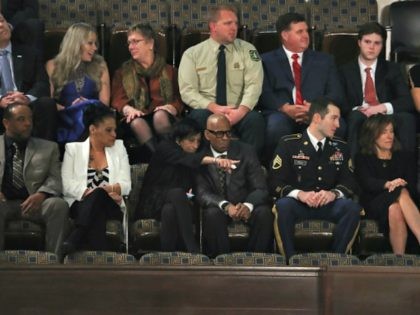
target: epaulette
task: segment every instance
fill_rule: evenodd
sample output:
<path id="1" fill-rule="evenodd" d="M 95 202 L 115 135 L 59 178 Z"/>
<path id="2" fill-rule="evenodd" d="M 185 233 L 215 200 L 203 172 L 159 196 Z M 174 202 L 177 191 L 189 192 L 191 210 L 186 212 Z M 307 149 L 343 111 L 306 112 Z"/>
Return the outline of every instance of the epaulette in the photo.
<path id="1" fill-rule="evenodd" d="M 341 138 L 339 137 L 335 137 L 335 135 L 332 139 L 332 141 L 341 142 L 339 143 L 347 144 L 347 142 Z"/>
<path id="2" fill-rule="evenodd" d="M 302 134 L 300 133 L 295 133 L 297 134 L 292 134 L 286 135 L 282 137 L 282 140 L 286 141 L 293 140 L 301 139 L 302 138 Z"/>

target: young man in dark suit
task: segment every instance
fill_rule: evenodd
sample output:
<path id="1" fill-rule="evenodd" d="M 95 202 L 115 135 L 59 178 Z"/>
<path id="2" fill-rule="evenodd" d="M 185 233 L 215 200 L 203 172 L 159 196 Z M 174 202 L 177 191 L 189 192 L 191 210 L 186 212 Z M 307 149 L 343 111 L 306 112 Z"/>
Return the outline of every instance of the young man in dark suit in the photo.
<path id="1" fill-rule="evenodd" d="M 11 27 L 0 12 L 0 114 L 1 120 L 4 108 L 11 104 L 17 103 L 28 105 L 32 108 L 34 117 L 34 128 L 33 132 L 35 136 L 50 140 L 55 140 L 56 136 L 56 119 L 57 111 L 55 101 L 48 97 L 50 93 L 48 78 L 44 68 L 42 58 L 38 51 L 31 46 L 12 43 Z"/>
<path id="2" fill-rule="evenodd" d="M 225 157 L 229 159 L 239 161 L 230 172 L 225 172 L 214 164 L 202 166 L 197 177 L 197 199 L 203 209 L 203 235 L 207 254 L 211 257 L 230 252 L 227 226 L 233 220 L 241 220 L 250 226 L 250 237 L 246 251 L 259 252 L 271 252 L 273 239 L 272 233 L 273 221 L 269 197 L 264 174 L 261 166 L 254 150 L 251 146 L 237 141 L 231 141 L 231 126 L 225 115 L 213 114 L 208 119 L 204 137 L 209 141 L 208 154 L 216 159 Z"/>
<path id="3" fill-rule="evenodd" d="M 402 72 L 398 64 L 378 58 L 384 46 L 386 39 L 386 31 L 379 23 L 373 22 L 362 25 L 358 34 L 358 42 L 360 53 L 357 59 L 341 67 L 339 72 L 345 94 L 344 111 L 346 116 L 349 143 L 352 159 L 358 151 L 359 129 L 364 121 L 372 115 L 379 113 L 393 115 L 397 125 L 397 135 L 404 149 L 414 153 L 416 140 L 416 124 L 413 103 L 408 86 L 408 81 L 404 79 Z"/>
<path id="4" fill-rule="evenodd" d="M 259 106 L 262 110 L 266 121 L 265 150 L 266 158 L 270 160 L 275 147 L 282 136 L 305 130 L 308 124 L 308 113 L 312 100 L 318 97 L 324 96 L 333 100 L 337 105 L 341 105 L 342 99 L 342 88 L 339 81 L 336 67 L 332 56 L 309 49 L 309 40 L 308 26 L 303 15 L 296 13 L 287 13 L 279 17 L 276 26 L 281 45 L 278 49 L 262 55 L 264 74 L 263 89 L 259 101 Z M 343 125 L 336 135 L 345 136 L 345 128 Z"/>

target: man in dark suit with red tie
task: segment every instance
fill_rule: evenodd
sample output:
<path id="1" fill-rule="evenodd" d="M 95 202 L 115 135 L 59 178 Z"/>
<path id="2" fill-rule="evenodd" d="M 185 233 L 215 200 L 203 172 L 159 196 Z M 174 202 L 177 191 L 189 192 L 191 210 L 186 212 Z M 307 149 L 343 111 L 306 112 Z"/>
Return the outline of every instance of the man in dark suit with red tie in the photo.
<path id="1" fill-rule="evenodd" d="M 262 55 L 264 74 L 263 89 L 259 101 L 259 106 L 262 110 L 266 121 L 265 148 L 266 159 L 269 160 L 279 140 L 283 136 L 304 130 L 309 123 L 307 115 L 312 100 L 322 96 L 327 97 L 340 106 L 342 102 L 342 88 L 339 81 L 336 67 L 333 58 L 326 54 L 309 49 L 309 40 L 308 26 L 303 15 L 296 13 L 287 13 L 279 17 L 276 26 L 281 45 L 278 49 Z M 337 132 L 337 136 L 344 136 L 344 127 L 341 121 L 341 127 Z"/>
<path id="2" fill-rule="evenodd" d="M 358 150 L 358 136 L 361 125 L 369 116 L 379 113 L 393 115 L 397 125 L 397 135 L 404 149 L 414 153 L 416 137 L 416 122 L 413 114 L 414 108 L 407 81 L 403 77 L 400 65 L 378 58 L 386 40 L 386 30 L 377 22 L 363 24 L 358 33 L 358 42 L 360 53 L 358 59 L 341 67 L 339 71 L 345 94 L 345 99 L 343 111 L 346 116 L 348 135 L 348 141 L 353 159 Z"/>
<path id="3" fill-rule="evenodd" d="M 202 166 L 197 177 L 197 188 L 196 193 L 198 201 L 203 210 L 203 235 L 206 253 L 211 257 L 230 252 L 227 225 L 233 221 L 244 221 L 250 228 L 250 236 L 246 250 L 254 252 L 271 252 L 273 241 L 273 217 L 271 212 L 270 201 L 264 174 L 255 152 L 252 147 L 239 141 L 231 141 L 231 126 L 227 117 L 221 114 L 212 114 L 208 119 L 204 137 L 210 142 L 207 155 L 212 156 L 216 159 L 220 157 L 226 157 L 230 159 L 239 161 L 230 172 L 225 172 L 214 164 Z"/>

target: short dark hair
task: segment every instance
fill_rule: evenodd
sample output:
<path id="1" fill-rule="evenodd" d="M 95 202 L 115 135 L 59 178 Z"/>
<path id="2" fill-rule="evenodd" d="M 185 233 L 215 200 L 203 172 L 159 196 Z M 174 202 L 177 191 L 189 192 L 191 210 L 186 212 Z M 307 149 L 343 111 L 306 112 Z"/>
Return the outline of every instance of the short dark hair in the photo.
<path id="1" fill-rule="evenodd" d="M 328 98 L 324 97 L 319 97 L 312 101 L 311 104 L 308 114 L 309 121 L 312 121 L 314 115 L 317 113 L 323 118 L 328 114 L 328 105 L 332 105 L 338 107 L 337 105 Z"/>
<path id="2" fill-rule="evenodd" d="M 198 123 L 194 120 L 190 118 L 184 118 L 173 126 L 172 134 L 173 140 L 182 140 L 195 135 L 199 134 L 203 131 L 202 130 Z"/>
<path id="3" fill-rule="evenodd" d="M 306 22 L 304 15 L 297 13 L 293 12 L 289 12 L 287 13 L 279 16 L 277 21 L 276 24 L 276 30 L 279 35 L 282 31 L 289 30 L 292 23 Z"/>
<path id="4" fill-rule="evenodd" d="M 376 22 L 370 22 L 362 25 L 361 26 L 358 33 L 358 40 L 362 40 L 363 36 L 375 33 L 376 34 L 380 35 L 382 39 L 384 44 L 385 44 L 387 37 L 387 33 L 385 28 L 380 24 Z"/>
<path id="5" fill-rule="evenodd" d="M 88 129 L 90 125 L 94 125 L 96 126 L 103 121 L 108 118 L 114 118 L 115 120 L 116 115 L 114 110 L 107 106 L 101 103 L 95 103 L 97 104 L 92 104 L 86 107 L 83 113 L 83 122 L 85 126 L 85 129 L 89 130 Z"/>
<path id="6" fill-rule="evenodd" d="M 360 152 L 363 154 L 372 155 L 376 155 L 377 151 L 375 143 L 376 140 L 387 126 L 391 123 L 394 128 L 394 132 L 396 129 L 396 125 L 394 120 L 391 115 L 375 114 L 366 119 L 363 124 L 359 136 Z M 397 138 L 394 136 L 394 143 L 392 149 L 392 151 L 400 150 L 401 146 Z"/>
<path id="7" fill-rule="evenodd" d="M 20 103 L 13 103 L 5 107 L 3 111 L 3 118 L 7 120 L 8 120 L 12 119 L 14 115 L 13 110 L 15 108 L 19 106 L 25 106 L 29 108 L 32 111 L 30 107 L 24 104 Z"/>
<path id="8" fill-rule="evenodd" d="M 140 24 L 136 24 L 130 27 L 127 32 L 127 36 L 134 32 L 138 32 L 139 33 L 146 39 L 151 40 L 156 40 L 156 34 L 154 30 L 149 23 L 143 23 L 145 24 L 138 23 Z"/>

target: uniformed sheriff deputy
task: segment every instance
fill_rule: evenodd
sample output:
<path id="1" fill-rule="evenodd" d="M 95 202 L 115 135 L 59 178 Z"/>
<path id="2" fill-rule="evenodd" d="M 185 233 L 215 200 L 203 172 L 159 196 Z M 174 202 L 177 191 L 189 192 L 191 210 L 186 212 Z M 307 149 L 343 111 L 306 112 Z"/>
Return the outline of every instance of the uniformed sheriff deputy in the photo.
<path id="1" fill-rule="evenodd" d="M 262 91 L 263 71 L 260 56 L 253 45 L 245 41 L 236 38 L 238 29 L 238 23 L 236 7 L 228 5 L 219 5 L 211 10 L 209 17 L 210 38 L 190 48 L 184 52 L 180 63 L 178 75 L 179 87 L 182 100 L 193 109 L 190 116 L 199 122 L 204 130 L 208 116 L 213 113 L 225 115 L 233 127 L 234 133 L 238 135 L 241 140 L 250 144 L 260 153 L 264 143 L 264 133 L 265 123 L 262 115 L 253 109 L 257 102 Z M 224 76 L 220 79 L 218 75 L 219 68 L 218 57 L 222 50 L 225 55 Z M 221 80 L 225 80 L 224 88 L 225 92 L 225 103 L 217 96 Z"/>
<path id="2" fill-rule="evenodd" d="M 312 102 L 309 112 L 310 126 L 301 134 L 296 134 L 285 136 L 281 139 L 276 149 L 269 174 L 268 182 L 272 194 L 278 198 L 275 205 L 278 213 L 276 237 L 280 250 L 284 250 L 286 257 L 290 258 L 295 252 L 293 237 L 295 223 L 303 220 L 318 219 L 330 221 L 336 224 L 333 237 L 332 252 L 345 253 L 349 251 L 359 226 L 359 214 L 362 207 L 348 198 L 352 196 L 357 186 L 353 174 L 353 170 L 346 143 L 333 136 L 339 125 L 340 111 L 338 107 L 327 99 L 321 98 Z"/>

